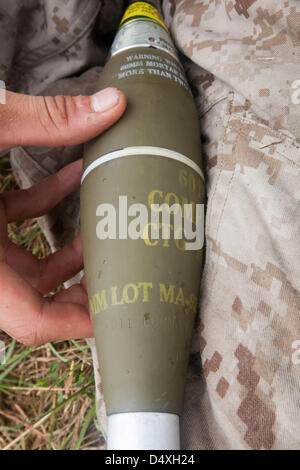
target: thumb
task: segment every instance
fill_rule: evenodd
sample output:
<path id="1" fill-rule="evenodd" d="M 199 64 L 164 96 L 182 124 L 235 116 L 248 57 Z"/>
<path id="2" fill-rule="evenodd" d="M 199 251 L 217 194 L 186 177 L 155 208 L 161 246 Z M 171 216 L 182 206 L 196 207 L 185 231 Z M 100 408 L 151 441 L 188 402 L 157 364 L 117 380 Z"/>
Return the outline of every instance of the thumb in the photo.
<path id="1" fill-rule="evenodd" d="M 120 118 L 126 108 L 126 99 L 124 93 L 116 88 L 110 86 L 91 96 L 33 96 L 6 92 L 6 104 L 0 104 L 0 151 L 21 145 L 51 146 L 74 145 L 82 143 L 96 136 L 109 127 Z"/>

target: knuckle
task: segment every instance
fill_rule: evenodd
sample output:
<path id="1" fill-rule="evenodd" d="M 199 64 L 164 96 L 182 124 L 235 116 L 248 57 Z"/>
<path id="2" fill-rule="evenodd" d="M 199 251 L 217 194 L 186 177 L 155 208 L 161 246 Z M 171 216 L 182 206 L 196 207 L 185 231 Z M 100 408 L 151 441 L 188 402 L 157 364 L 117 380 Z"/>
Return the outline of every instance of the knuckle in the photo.
<path id="1" fill-rule="evenodd" d="M 59 95 L 57 96 L 51 96 L 41 97 L 43 101 L 43 107 L 42 105 L 43 113 L 42 120 L 46 125 L 48 127 L 54 127 L 57 129 L 64 128 L 68 127 L 73 114 L 75 113 L 76 106 L 73 97 Z"/>

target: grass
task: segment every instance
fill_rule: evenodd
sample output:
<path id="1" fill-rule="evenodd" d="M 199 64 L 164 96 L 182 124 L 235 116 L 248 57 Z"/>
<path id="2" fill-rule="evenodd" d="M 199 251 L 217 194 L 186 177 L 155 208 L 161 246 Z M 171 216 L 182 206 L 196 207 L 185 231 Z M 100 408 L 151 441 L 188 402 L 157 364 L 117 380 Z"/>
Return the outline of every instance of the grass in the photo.
<path id="1" fill-rule="evenodd" d="M 84 340 L 59 342 L 36 347 L 27 347 L 18 343 L 0 330 L 0 340 L 6 344 L 6 363 L 0 366 L 0 450 L 80 450 L 103 449 L 105 443 L 96 420 L 93 366 L 90 351 Z M 36 220 L 29 220 L 22 223 L 8 225 L 9 237 L 16 243 L 41 258 L 47 256 L 50 250 L 46 240 Z M 0 193 L 18 188 L 9 165 L 9 157 L 1 157 L 0 162 Z"/>

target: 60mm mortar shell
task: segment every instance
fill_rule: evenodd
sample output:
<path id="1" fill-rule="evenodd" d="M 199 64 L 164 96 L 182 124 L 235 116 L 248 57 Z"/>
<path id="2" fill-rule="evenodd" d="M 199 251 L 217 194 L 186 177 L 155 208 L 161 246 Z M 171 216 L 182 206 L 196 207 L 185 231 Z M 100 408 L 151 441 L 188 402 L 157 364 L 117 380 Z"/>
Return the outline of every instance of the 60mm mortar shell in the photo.
<path id="1" fill-rule="evenodd" d="M 136 21 L 128 21 L 120 29 L 112 47 L 112 54 L 101 75 L 98 87 L 116 86 L 126 94 L 128 106 L 123 117 L 103 134 L 85 146 L 84 169 L 81 190 L 81 222 L 85 268 L 90 307 L 109 423 L 109 446 L 123 448 L 178 448 L 178 416 L 182 409 L 184 386 L 194 322 L 196 316 L 202 263 L 202 247 L 187 238 L 184 230 L 189 226 L 194 228 L 200 222 L 198 208 L 204 201 L 204 182 L 202 170 L 200 138 L 197 113 L 190 90 L 169 35 L 161 25 L 152 19 L 143 18 Z M 150 211 L 163 204 L 176 208 L 158 219 Z M 167 431 L 163 440 L 156 431 L 158 423 Z M 116 429 L 123 424 L 124 439 L 121 443 Z M 170 429 L 175 429 L 174 437 Z"/>

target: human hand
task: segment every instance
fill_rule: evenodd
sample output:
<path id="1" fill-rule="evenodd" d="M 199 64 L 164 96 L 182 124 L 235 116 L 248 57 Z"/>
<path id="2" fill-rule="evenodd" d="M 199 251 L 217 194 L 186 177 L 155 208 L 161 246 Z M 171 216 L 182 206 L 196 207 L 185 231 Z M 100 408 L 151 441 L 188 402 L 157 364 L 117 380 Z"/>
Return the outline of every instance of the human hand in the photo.
<path id="1" fill-rule="evenodd" d="M 41 261 L 9 240 L 7 232 L 7 224 L 43 215 L 79 186 L 82 170 L 82 161 L 77 161 L 29 189 L 4 193 L 0 201 L 0 328 L 19 341 L 28 345 L 36 345 L 51 341 L 88 337 L 93 336 L 88 307 L 88 301 L 84 281 L 50 297 L 43 296 L 79 272 L 83 268 L 81 239 L 80 235 L 69 245 Z M 120 118 L 126 108 L 126 100 L 124 94 L 116 89 L 108 88 L 90 97 L 35 97 L 6 92 L 6 105 L 0 105 L 0 150 L 22 145 L 57 146 L 78 144 L 90 139 L 102 132 Z"/>

